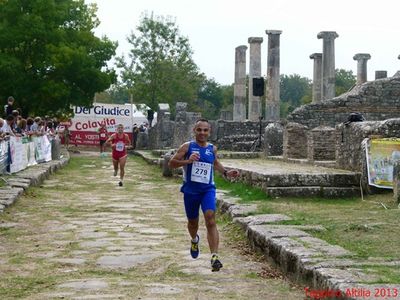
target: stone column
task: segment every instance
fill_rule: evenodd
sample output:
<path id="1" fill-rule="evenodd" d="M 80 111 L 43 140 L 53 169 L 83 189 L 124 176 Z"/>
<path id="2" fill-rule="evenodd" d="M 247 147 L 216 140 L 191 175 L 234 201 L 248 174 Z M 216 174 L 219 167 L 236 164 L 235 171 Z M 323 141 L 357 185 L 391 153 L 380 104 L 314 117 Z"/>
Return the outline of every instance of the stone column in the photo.
<path id="1" fill-rule="evenodd" d="M 313 77 L 312 98 L 312 103 L 317 103 L 321 102 L 322 96 L 322 81 L 321 83 L 322 77 L 322 53 L 314 53 L 310 55 L 310 59 L 314 59 L 313 72 Z"/>
<path id="2" fill-rule="evenodd" d="M 322 100 L 326 100 L 331 99 L 335 97 L 335 55 L 334 40 L 339 36 L 336 32 L 332 31 L 323 31 L 317 34 L 317 39 L 323 39 L 322 69 Z"/>
<path id="3" fill-rule="evenodd" d="M 247 46 L 244 45 L 236 47 L 235 52 L 235 70 L 234 93 L 234 98 L 233 119 L 235 121 L 246 121 L 246 54 Z"/>
<path id="4" fill-rule="evenodd" d="M 249 71 L 249 81 L 248 85 L 249 89 L 249 100 L 248 119 L 251 121 L 258 121 L 262 113 L 261 106 L 261 96 L 253 96 L 253 78 L 257 77 L 261 77 L 261 44 L 263 41 L 263 37 L 251 37 L 247 39 L 250 46 Z"/>
<path id="5" fill-rule="evenodd" d="M 357 80 L 356 84 L 359 85 L 367 81 L 367 61 L 371 58 L 370 54 L 364 53 L 358 53 L 353 56 L 353 59 L 357 61 Z"/>
<path id="6" fill-rule="evenodd" d="M 378 70 L 380 71 L 375 71 L 375 80 L 380 79 L 387 78 L 387 71 Z"/>
<path id="7" fill-rule="evenodd" d="M 279 30 L 266 30 L 266 34 L 268 35 L 268 47 L 267 70 L 267 76 L 266 99 L 266 121 L 275 121 L 279 120 L 280 116 L 280 34 L 283 32 Z"/>

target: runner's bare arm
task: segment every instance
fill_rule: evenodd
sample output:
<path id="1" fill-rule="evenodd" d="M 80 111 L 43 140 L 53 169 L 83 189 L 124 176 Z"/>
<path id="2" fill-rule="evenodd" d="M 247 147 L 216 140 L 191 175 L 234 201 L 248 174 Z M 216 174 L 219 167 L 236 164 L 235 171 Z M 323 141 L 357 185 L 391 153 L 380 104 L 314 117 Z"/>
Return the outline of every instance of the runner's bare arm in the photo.
<path id="1" fill-rule="evenodd" d="M 129 137 L 126 133 L 125 136 L 126 148 L 130 149 L 132 146 L 131 147 L 131 142 Z"/>
<path id="2" fill-rule="evenodd" d="M 230 170 L 225 169 L 225 168 L 218 159 L 217 156 L 217 148 L 214 144 L 214 153 L 215 157 L 214 164 L 214 169 L 218 171 L 225 176 L 228 177 L 234 178 L 239 176 L 240 174 L 238 170 L 236 169 L 228 169 Z"/>
<path id="3" fill-rule="evenodd" d="M 113 137 L 114 139 L 114 134 L 112 134 L 107 140 L 105 143 L 106 145 L 110 145 L 111 147 L 115 146 L 112 144 Z"/>
<path id="4" fill-rule="evenodd" d="M 188 151 L 189 147 L 189 142 L 182 144 L 178 150 L 173 156 L 170 160 L 168 164 L 170 168 L 176 168 L 193 163 L 193 161 L 198 160 L 198 154 L 194 153 L 192 153 L 190 157 L 186 160 L 184 160 L 185 156 Z"/>

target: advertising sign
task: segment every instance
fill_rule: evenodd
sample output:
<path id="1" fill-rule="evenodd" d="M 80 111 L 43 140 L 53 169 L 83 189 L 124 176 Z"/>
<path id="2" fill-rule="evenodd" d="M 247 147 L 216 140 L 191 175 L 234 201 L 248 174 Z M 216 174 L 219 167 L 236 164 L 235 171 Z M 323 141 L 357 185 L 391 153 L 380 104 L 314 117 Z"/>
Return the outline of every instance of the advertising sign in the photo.
<path id="1" fill-rule="evenodd" d="M 21 137 L 17 137 L 11 136 L 10 139 L 10 146 L 11 158 L 10 173 L 15 173 L 26 168 L 28 164 L 28 158 L 26 154 L 25 146 L 22 142 L 22 138 Z"/>
<path id="2" fill-rule="evenodd" d="M 400 138 L 386 138 L 384 139 L 373 139 L 369 140 L 369 145 L 366 149 L 367 153 L 366 154 L 367 158 L 368 176 L 369 185 L 375 186 L 381 188 L 393 189 L 393 168 L 394 162 L 400 160 Z"/>
<path id="3" fill-rule="evenodd" d="M 135 105 L 127 104 L 109 104 L 95 103 L 93 107 L 89 108 L 81 107 L 78 106 L 74 107 L 74 117 L 71 121 L 69 128 L 71 134 L 70 143 L 78 145 L 99 145 L 99 135 L 97 131 L 100 128 L 101 124 L 105 124 L 109 133 L 115 132 L 118 124 L 124 124 L 124 132 L 128 134 L 132 140 L 132 131 L 134 123 L 140 124 L 147 121 L 146 117 L 144 114 L 137 110 Z"/>
<path id="4" fill-rule="evenodd" d="M 36 152 L 35 154 L 37 163 L 41 163 L 51 161 L 51 144 L 46 135 L 42 136 L 32 137 L 35 147 Z"/>

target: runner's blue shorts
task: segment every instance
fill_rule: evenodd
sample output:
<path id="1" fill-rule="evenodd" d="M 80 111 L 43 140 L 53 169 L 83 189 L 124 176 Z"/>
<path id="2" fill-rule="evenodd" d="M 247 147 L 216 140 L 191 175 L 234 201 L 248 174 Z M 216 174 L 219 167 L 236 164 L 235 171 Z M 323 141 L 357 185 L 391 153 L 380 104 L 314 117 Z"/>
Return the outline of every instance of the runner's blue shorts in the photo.
<path id="1" fill-rule="evenodd" d="M 212 190 L 199 194 L 190 194 L 184 193 L 184 202 L 186 215 L 188 219 L 195 219 L 199 217 L 199 211 L 200 205 L 204 214 L 208 210 L 216 211 L 216 190 Z"/>

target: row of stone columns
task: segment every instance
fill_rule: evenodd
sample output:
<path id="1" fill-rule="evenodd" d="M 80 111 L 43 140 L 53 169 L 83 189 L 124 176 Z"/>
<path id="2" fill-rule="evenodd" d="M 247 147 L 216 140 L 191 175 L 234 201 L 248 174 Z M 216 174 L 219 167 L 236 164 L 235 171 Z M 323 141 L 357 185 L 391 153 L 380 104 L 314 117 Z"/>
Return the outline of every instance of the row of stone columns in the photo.
<path id="1" fill-rule="evenodd" d="M 279 120 L 280 114 L 280 87 L 279 83 L 280 73 L 280 42 L 279 37 L 282 31 L 276 30 L 265 30 L 268 37 L 268 51 L 267 74 L 266 101 L 266 120 L 273 121 Z M 246 121 L 246 54 L 247 46 L 242 45 L 235 48 L 235 69 L 234 96 L 233 121 Z M 263 41 L 263 37 L 251 37 L 247 40 L 250 45 L 249 82 L 249 114 L 248 119 L 252 121 L 257 121 L 262 116 L 261 97 L 257 96 L 253 96 L 253 78 L 261 77 L 261 44 Z"/>
<path id="2" fill-rule="evenodd" d="M 334 31 L 323 31 L 317 34 L 317 38 L 323 40 L 323 49 L 322 53 L 313 53 L 309 57 L 314 60 L 313 73 L 313 103 L 335 98 L 335 50 L 334 41 L 339 35 Z M 268 38 L 267 75 L 266 98 L 266 114 L 265 119 L 268 121 L 277 121 L 280 117 L 280 34 L 283 32 L 279 30 L 266 30 Z M 247 46 L 242 45 L 236 48 L 235 55 L 234 107 L 233 112 L 233 121 L 246 121 L 246 54 Z M 261 97 L 257 96 L 253 96 L 253 78 L 257 77 L 261 77 L 261 44 L 263 41 L 263 37 L 251 37 L 247 40 L 250 45 L 249 82 L 249 102 L 248 119 L 251 121 L 257 121 L 262 114 Z M 371 58 L 370 54 L 364 53 L 359 53 L 354 55 L 353 59 L 357 61 L 357 86 L 367 81 L 367 61 Z M 386 71 L 377 71 L 374 79 L 385 78 L 387 75 Z"/>
<path id="3" fill-rule="evenodd" d="M 339 35 L 333 31 L 323 31 L 318 34 L 317 37 L 323 40 L 323 53 L 314 53 L 310 55 L 310 58 L 314 60 L 313 73 L 313 103 L 317 103 L 321 101 L 333 98 L 335 95 L 335 54 L 334 41 Z M 358 53 L 353 56 L 353 59 L 357 61 L 357 85 L 361 85 L 367 81 L 367 61 L 371 59 L 371 55 L 367 53 Z M 375 79 L 387 78 L 387 71 L 375 71 Z M 400 60 L 400 55 L 398 57 Z"/>
<path id="4" fill-rule="evenodd" d="M 310 55 L 310 58 L 314 60 L 313 75 L 313 98 L 312 102 L 315 103 L 326 100 L 331 99 L 335 96 L 335 52 L 334 41 L 339 35 L 333 31 L 325 31 L 318 33 L 317 37 L 323 40 L 323 53 L 314 53 Z M 367 81 L 367 61 L 372 57 L 368 54 L 364 53 L 358 53 L 352 58 L 357 61 L 357 85 L 361 84 Z"/>
<path id="5" fill-rule="evenodd" d="M 314 53 L 310 55 L 310 58 L 314 60 L 313 77 L 313 97 L 312 102 L 317 103 L 323 100 L 330 99 L 335 96 L 335 87 L 334 83 L 335 77 L 332 77 L 331 73 L 333 69 L 333 74 L 335 74 L 334 61 L 334 56 L 328 55 L 325 56 L 321 53 Z M 353 59 L 357 61 L 357 86 L 367 81 L 367 61 L 371 58 L 370 54 L 364 53 L 358 53 L 353 56 Z M 377 71 L 375 79 L 384 78 L 387 76 L 386 71 Z M 332 39 L 330 39 L 330 45 L 325 47 L 329 48 L 328 52 L 331 54 L 333 45 L 332 44 Z M 324 66 L 323 63 L 323 56 L 325 59 L 325 64 L 327 64 L 326 68 L 330 70 L 323 73 Z M 326 94 L 323 94 L 323 86 L 325 89 Z M 323 81 L 323 85 L 321 81 Z"/>
<path id="6" fill-rule="evenodd" d="M 334 41 L 339 35 L 333 31 L 323 31 L 316 36 L 320 39 L 323 39 L 323 52 L 311 54 L 310 58 L 314 59 L 313 90 L 313 101 L 314 103 L 333 98 L 335 95 L 335 52 Z M 266 30 L 268 38 L 267 75 L 266 98 L 266 114 L 265 119 L 268 121 L 277 121 L 280 117 L 280 34 L 283 32 L 279 30 Z M 235 55 L 234 108 L 233 121 L 246 121 L 246 54 L 247 46 L 242 45 L 236 48 Z M 252 37 L 248 39 L 250 46 L 249 90 L 249 120 L 256 121 L 261 115 L 261 98 L 253 95 L 253 89 L 252 82 L 254 77 L 261 77 L 261 44 L 264 40 L 260 37 Z M 356 57 L 361 62 L 359 67 L 360 73 L 366 70 L 366 57 L 361 55 Z M 361 74 L 358 78 L 363 81 Z"/>

